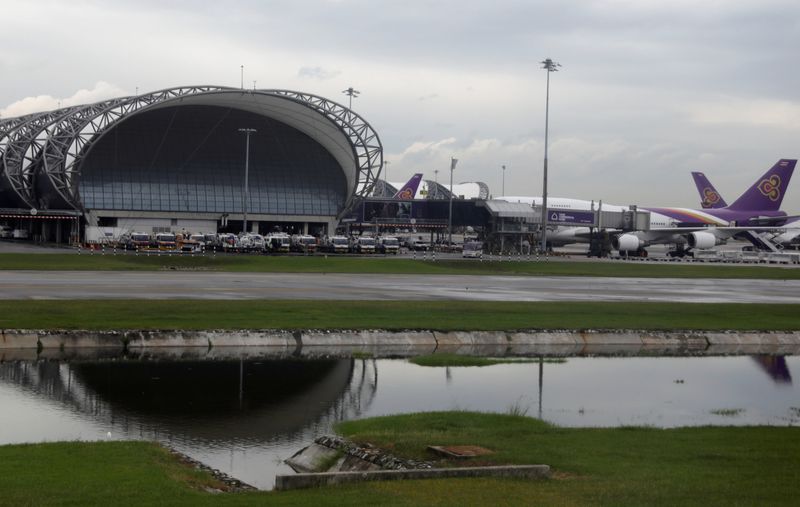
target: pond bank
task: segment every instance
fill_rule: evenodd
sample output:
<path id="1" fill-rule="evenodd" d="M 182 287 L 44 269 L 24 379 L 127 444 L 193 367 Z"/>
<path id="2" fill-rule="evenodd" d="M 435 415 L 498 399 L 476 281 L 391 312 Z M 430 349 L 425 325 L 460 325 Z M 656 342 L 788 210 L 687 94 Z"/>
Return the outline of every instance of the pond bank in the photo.
<path id="1" fill-rule="evenodd" d="M 760 351 L 776 353 L 797 353 L 800 346 L 800 331 L 662 331 L 616 330 L 485 331 L 469 332 L 415 331 L 396 331 L 304 330 L 300 331 L 266 330 L 214 331 L 149 330 L 92 331 L 82 330 L 15 330 L 0 330 L 0 350 L 34 350 L 38 352 L 69 351 L 87 349 L 102 349 L 127 353 L 154 351 L 176 348 L 202 351 L 244 349 L 268 349 L 289 354 L 299 354 L 303 351 L 335 349 L 349 351 L 365 350 L 371 353 L 403 355 L 403 351 L 413 350 L 415 354 L 442 351 L 482 354 L 501 353 L 505 355 L 584 353 L 597 349 L 633 349 L 645 352 L 673 351 L 677 352 L 756 353 Z"/>

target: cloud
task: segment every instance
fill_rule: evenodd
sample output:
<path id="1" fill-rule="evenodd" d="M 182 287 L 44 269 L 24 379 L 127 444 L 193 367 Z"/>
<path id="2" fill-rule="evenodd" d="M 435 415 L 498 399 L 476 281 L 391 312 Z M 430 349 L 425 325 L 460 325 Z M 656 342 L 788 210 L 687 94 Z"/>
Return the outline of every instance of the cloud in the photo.
<path id="1" fill-rule="evenodd" d="M 724 97 L 713 101 L 691 105 L 687 112 L 692 121 L 705 124 L 734 124 L 756 126 L 764 126 L 795 130 L 800 129 L 800 103 L 787 101 L 764 99 L 746 99 L 734 97 Z"/>
<path id="2" fill-rule="evenodd" d="M 53 110 L 64 107 L 89 104 L 113 98 L 127 95 L 126 91 L 110 83 L 101 81 L 96 83 L 92 89 L 80 89 L 70 96 L 59 98 L 48 95 L 42 95 L 26 97 L 15 102 L 0 110 L 0 115 L 4 118 L 21 116 L 33 113 Z"/>
<path id="3" fill-rule="evenodd" d="M 334 70 L 328 70 L 318 66 L 314 67 L 301 67 L 297 73 L 298 77 L 306 79 L 328 80 L 336 77 L 340 75 L 342 71 Z"/>

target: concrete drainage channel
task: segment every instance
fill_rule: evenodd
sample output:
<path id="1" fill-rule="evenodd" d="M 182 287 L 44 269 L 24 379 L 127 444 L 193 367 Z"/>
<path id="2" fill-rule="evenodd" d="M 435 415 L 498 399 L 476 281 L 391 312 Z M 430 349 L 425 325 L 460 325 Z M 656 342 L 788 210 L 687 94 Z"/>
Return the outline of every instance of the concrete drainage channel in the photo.
<path id="1" fill-rule="evenodd" d="M 800 344 L 800 332 L 720 331 L 716 332 L 694 331 L 589 330 L 440 332 L 436 331 L 391 331 L 381 330 L 359 331 L 322 331 L 318 330 L 286 331 L 277 330 L 209 331 L 131 330 L 125 331 L 51 330 L 0 330 L 0 349 L 34 349 L 38 351 L 61 351 L 77 349 L 116 349 L 121 352 L 154 351 L 163 348 L 187 348 L 208 351 L 219 348 L 261 348 L 296 355 L 306 350 L 325 349 L 351 349 L 366 348 L 427 353 L 443 350 L 475 349 L 479 354 L 481 347 L 490 353 L 522 354 L 547 352 L 548 347 L 555 353 L 579 353 L 593 347 L 618 347 L 622 348 L 708 352 L 716 348 L 719 353 L 751 352 L 753 348 L 787 348 L 796 352 Z"/>
<path id="2" fill-rule="evenodd" d="M 398 480 L 479 477 L 493 477 L 535 479 L 545 479 L 550 477 L 550 467 L 546 465 L 523 465 L 435 468 L 432 462 L 408 460 L 398 458 L 382 450 L 371 446 L 363 447 L 336 436 L 322 436 L 287 460 L 285 462 L 298 473 L 293 475 L 277 475 L 274 489 L 281 490 L 300 489 L 356 482 Z"/>

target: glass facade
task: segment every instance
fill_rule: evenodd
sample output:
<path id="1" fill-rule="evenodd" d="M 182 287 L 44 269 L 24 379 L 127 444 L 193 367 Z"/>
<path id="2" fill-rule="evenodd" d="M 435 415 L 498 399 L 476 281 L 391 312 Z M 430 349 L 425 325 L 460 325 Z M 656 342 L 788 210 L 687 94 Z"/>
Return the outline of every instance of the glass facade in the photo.
<path id="1" fill-rule="evenodd" d="M 237 130 L 241 128 L 255 128 L 250 140 L 248 214 L 309 215 L 335 216 L 346 199 L 346 181 L 342 168 L 327 150 L 307 135 L 281 122 L 256 114 L 229 108 L 205 106 L 178 106 L 142 113 L 124 121 L 107 134 L 94 146 L 82 165 L 79 190 L 85 209 L 138 211 L 241 213 L 245 166 L 245 134 Z"/>

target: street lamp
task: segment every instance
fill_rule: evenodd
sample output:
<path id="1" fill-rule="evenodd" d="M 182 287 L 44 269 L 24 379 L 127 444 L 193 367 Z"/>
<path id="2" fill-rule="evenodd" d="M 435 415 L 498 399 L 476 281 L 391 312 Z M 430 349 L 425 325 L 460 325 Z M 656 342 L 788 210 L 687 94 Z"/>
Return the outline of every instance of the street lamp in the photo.
<path id="1" fill-rule="evenodd" d="M 542 252 L 546 252 L 547 218 L 547 188 L 548 166 L 548 138 L 549 116 L 549 85 L 551 72 L 556 72 L 561 65 L 549 58 L 540 62 L 547 71 L 546 102 L 545 142 L 544 149 L 544 164 L 542 214 L 542 229 L 541 248 Z"/>
<path id="2" fill-rule="evenodd" d="M 448 225 L 448 241 L 449 245 L 452 245 L 452 214 L 453 192 L 453 173 L 456 166 L 458 160 L 452 157 L 451 156 L 450 175 L 450 198 L 449 202 Z"/>
<path id="3" fill-rule="evenodd" d="M 505 189 L 504 191 L 505 185 L 505 174 L 506 166 L 504 165 L 502 165 L 502 196 L 505 196 Z"/>
<path id="4" fill-rule="evenodd" d="M 357 90 L 355 90 L 352 86 L 347 89 L 341 92 L 349 96 L 349 104 L 348 108 L 352 110 L 352 101 L 355 96 L 356 99 L 361 92 Z"/>
<path id="5" fill-rule="evenodd" d="M 249 169 L 249 159 L 250 135 L 258 131 L 256 129 L 248 128 L 239 128 L 239 132 L 245 133 L 246 137 L 246 146 L 245 169 L 244 183 L 242 199 L 243 225 L 243 233 L 247 233 L 247 203 L 249 195 L 248 181 Z"/>

